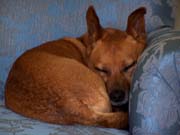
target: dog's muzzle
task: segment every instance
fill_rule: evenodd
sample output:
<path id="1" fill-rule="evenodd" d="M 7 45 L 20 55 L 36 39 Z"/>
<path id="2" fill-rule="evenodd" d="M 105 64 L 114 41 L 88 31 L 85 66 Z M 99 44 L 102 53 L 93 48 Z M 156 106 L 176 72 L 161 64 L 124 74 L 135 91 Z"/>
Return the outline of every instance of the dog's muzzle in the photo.
<path id="1" fill-rule="evenodd" d="M 110 93 L 109 97 L 110 95 L 111 104 L 114 106 L 120 106 L 126 104 L 128 101 L 128 93 L 121 90 L 114 90 Z"/>

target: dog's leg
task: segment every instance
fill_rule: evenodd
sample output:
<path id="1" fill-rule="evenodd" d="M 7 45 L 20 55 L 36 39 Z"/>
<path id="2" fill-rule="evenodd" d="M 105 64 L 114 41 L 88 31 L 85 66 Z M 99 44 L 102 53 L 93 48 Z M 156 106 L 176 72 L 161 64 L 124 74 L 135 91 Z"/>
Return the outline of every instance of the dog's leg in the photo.
<path id="1" fill-rule="evenodd" d="M 72 109 L 75 108 L 72 106 L 67 109 L 68 108 L 64 109 L 67 111 L 68 109 L 68 113 L 65 117 L 69 120 L 65 120 L 66 122 L 69 121 L 65 124 L 72 124 L 76 123 L 85 125 L 89 125 L 92 126 L 92 125 L 96 126 L 112 128 L 126 129 L 128 126 L 128 113 L 126 112 L 101 112 L 93 109 L 88 106 L 88 105 L 78 102 L 80 104 L 76 104 L 76 108 L 80 108 L 76 110 Z M 58 123 L 60 124 L 62 124 L 63 123 Z M 58 122 L 58 120 L 56 121 Z"/>
<path id="2" fill-rule="evenodd" d="M 126 112 L 122 112 L 106 113 L 96 112 L 97 118 L 98 116 L 98 121 L 97 121 L 99 125 L 106 127 L 113 128 L 117 128 L 124 129 L 128 127 L 128 113 Z"/>
<path id="3" fill-rule="evenodd" d="M 93 108 L 82 102 L 78 101 L 76 101 L 76 107 L 76 108 L 80 108 L 78 109 L 74 110 L 75 106 L 68 106 L 68 108 L 64 109 L 67 111 L 68 109 L 69 116 L 66 116 L 66 118 L 71 118 L 69 119 L 68 120 L 69 123 L 66 124 L 72 124 L 76 123 L 85 125 L 89 125 L 92 126 L 92 125 L 96 126 L 112 128 L 126 129 L 128 126 L 128 113 L 126 112 L 111 112 L 107 111 L 104 112 L 96 110 Z"/>

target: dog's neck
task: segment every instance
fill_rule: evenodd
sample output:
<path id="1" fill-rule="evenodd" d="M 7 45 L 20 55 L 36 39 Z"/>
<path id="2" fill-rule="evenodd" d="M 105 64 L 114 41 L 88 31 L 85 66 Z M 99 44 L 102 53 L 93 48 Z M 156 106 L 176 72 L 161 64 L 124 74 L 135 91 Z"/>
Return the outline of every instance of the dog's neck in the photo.
<path id="1" fill-rule="evenodd" d="M 89 57 L 87 51 L 87 50 L 89 42 L 86 36 L 87 35 L 84 35 L 78 38 L 66 37 L 65 37 L 62 39 L 72 43 L 79 51 L 81 53 L 83 60 L 83 65 L 84 63 L 87 67 L 88 66 L 88 62 L 87 64 L 88 58 Z"/>
<path id="2" fill-rule="evenodd" d="M 95 41 L 92 40 L 88 34 L 89 33 L 86 33 L 84 34 L 80 37 L 77 38 L 77 40 L 81 42 L 85 48 L 85 52 L 83 53 L 85 53 L 84 57 L 85 55 L 84 59 L 86 64 L 85 65 L 91 69 L 92 69 L 92 63 L 90 61 L 90 56 L 93 49 L 93 45 Z"/>
<path id="3" fill-rule="evenodd" d="M 64 37 L 63 39 L 70 42 L 74 44 L 77 49 L 78 47 L 78 49 L 81 53 L 83 56 L 86 49 L 84 45 L 81 41 L 76 38 L 68 37 Z"/>
<path id="4" fill-rule="evenodd" d="M 91 44 L 88 34 L 89 33 L 86 33 L 81 36 L 76 39 L 78 40 L 87 48 L 89 48 L 87 47 L 91 45 Z"/>

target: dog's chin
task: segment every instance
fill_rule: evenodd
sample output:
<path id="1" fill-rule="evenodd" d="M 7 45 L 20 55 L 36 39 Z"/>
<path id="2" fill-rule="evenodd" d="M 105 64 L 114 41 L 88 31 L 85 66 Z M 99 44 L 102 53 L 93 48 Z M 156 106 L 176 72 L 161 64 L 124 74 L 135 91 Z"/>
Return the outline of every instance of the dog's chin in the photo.
<path id="1" fill-rule="evenodd" d="M 123 112 L 121 111 L 126 112 L 128 112 L 129 105 L 128 102 L 119 106 L 116 106 L 112 105 L 112 111 L 115 112 Z"/>

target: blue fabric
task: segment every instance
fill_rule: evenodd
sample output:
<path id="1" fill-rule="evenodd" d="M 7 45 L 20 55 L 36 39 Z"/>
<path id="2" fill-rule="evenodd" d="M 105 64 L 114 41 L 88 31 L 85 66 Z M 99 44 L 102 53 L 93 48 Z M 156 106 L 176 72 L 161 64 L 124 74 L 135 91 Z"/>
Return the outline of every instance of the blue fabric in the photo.
<path id="1" fill-rule="evenodd" d="M 141 58 L 137 68 L 134 76 L 133 81 L 132 89 L 130 95 L 130 132 L 134 135 L 180 135 L 180 31 L 175 31 L 168 29 L 165 29 L 154 32 L 149 35 L 149 46 L 144 52 Z"/>

